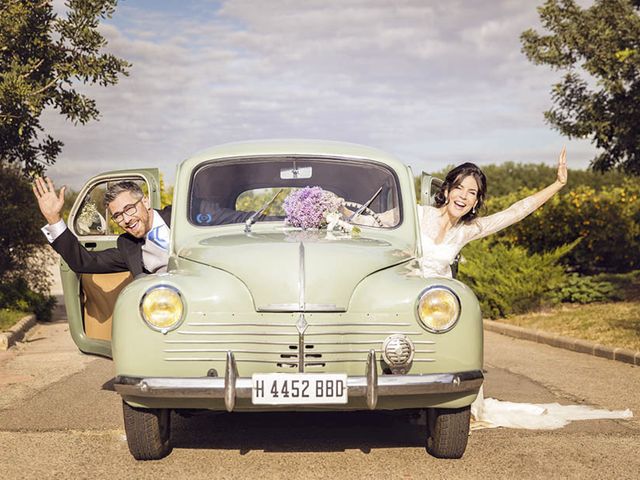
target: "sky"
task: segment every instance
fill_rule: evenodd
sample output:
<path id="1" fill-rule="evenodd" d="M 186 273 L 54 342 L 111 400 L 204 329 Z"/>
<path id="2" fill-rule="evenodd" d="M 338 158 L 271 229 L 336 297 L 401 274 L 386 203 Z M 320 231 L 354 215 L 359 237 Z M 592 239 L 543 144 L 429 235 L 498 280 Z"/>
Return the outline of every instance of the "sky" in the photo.
<path id="1" fill-rule="evenodd" d="M 109 43 L 104 49 L 132 63 L 130 74 L 113 87 L 83 86 L 79 89 L 97 100 L 100 120 L 76 127 L 51 110 L 42 120 L 49 133 L 65 142 L 62 154 L 47 173 L 58 183 L 77 189 L 90 177 L 104 171 L 127 168 L 159 167 L 170 185 L 174 181 L 176 164 L 199 150 L 227 142 L 271 138 L 311 138 L 354 142 L 383 149 L 412 166 L 414 173 L 435 171 L 466 161 L 484 164 L 506 162 L 554 164 L 563 145 L 567 145 L 570 168 L 586 168 L 597 151 L 588 140 L 568 140 L 544 122 L 543 111 L 551 107 L 550 89 L 562 73 L 530 63 L 522 53 L 519 35 L 527 28 L 541 29 L 536 8 L 543 0 L 265 0 L 120 0 L 113 18 L 103 21 L 99 28 Z M 56 12 L 64 14 L 64 0 L 54 0 Z"/>

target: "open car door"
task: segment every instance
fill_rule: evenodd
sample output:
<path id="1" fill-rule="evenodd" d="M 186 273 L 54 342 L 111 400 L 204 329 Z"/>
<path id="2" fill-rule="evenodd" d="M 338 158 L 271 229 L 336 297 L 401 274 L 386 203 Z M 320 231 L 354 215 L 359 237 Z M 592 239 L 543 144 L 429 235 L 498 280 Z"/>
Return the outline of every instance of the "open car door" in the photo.
<path id="1" fill-rule="evenodd" d="M 82 352 L 111 358 L 111 327 L 113 308 L 119 292 L 133 279 L 129 272 L 105 274 L 75 274 L 61 258 L 60 270 L 64 294 L 64 300 L 72 338 Z M 67 223 L 68 227 L 88 251 L 99 251 L 116 246 L 117 238 L 122 231 L 112 219 L 103 201 L 105 192 L 111 184 L 126 180 L 137 182 L 148 196 L 152 208 L 159 209 L 161 205 L 159 169 L 143 169 L 139 170 L 122 170 L 103 173 L 92 178 L 83 186 L 70 212 Z"/>
<path id="2" fill-rule="evenodd" d="M 439 191 L 443 181 L 424 172 L 422 172 L 421 179 L 421 205 L 425 206 L 428 205 L 433 205 L 435 202 L 435 194 Z"/>

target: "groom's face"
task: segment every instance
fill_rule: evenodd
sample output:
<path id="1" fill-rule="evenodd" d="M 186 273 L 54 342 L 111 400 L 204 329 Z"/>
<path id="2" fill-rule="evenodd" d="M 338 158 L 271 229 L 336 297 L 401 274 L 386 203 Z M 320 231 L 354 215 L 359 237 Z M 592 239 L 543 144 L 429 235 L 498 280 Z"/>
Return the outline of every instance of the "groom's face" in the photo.
<path id="1" fill-rule="evenodd" d="M 150 230 L 152 226 L 152 218 L 147 197 L 139 198 L 131 192 L 126 191 L 119 194 L 108 206 L 113 219 L 128 233 L 137 238 L 143 238 Z"/>

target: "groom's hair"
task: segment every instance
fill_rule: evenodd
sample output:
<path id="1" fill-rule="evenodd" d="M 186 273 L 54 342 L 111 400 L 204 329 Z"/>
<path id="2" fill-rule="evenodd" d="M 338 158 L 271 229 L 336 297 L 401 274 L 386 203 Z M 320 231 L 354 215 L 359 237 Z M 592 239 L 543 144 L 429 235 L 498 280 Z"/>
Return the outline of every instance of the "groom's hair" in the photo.
<path id="1" fill-rule="evenodd" d="M 110 185 L 104 195 L 104 204 L 106 208 L 118 195 L 124 192 L 128 192 L 132 193 L 135 198 L 139 199 L 144 197 L 144 193 L 140 187 L 136 182 L 132 181 L 123 181 Z"/>
<path id="2" fill-rule="evenodd" d="M 483 205 L 485 198 L 487 186 L 485 175 L 479 167 L 472 163 L 468 162 L 460 165 L 454 168 L 448 172 L 442 185 L 439 191 L 435 196 L 435 206 L 440 207 L 448 203 L 447 196 L 451 190 L 459 185 L 466 177 L 471 176 L 475 179 L 478 186 L 478 190 L 476 198 L 477 202 L 476 206 L 461 218 L 460 220 L 466 223 L 471 221 L 477 217 Z"/>

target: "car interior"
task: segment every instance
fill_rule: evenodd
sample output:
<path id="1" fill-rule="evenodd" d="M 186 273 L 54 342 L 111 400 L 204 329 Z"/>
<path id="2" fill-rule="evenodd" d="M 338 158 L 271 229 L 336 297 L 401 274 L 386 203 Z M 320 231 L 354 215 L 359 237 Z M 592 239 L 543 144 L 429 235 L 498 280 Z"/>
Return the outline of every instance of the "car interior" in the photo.
<path id="1" fill-rule="evenodd" d="M 348 201 L 364 204 L 370 201 L 369 208 L 377 213 L 381 213 L 394 210 L 395 214 L 390 226 L 395 226 L 400 223 L 401 213 L 397 178 L 389 168 L 373 162 L 351 161 L 345 159 L 306 157 L 269 157 L 267 158 L 233 159 L 226 162 L 218 161 L 204 164 L 193 175 L 190 192 L 189 218 L 195 224 L 200 226 L 202 217 L 209 218 L 218 209 L 236 209 L 239 198 L 248 193 L 263 191 L 266 198 L 271 198 L 280 188 L 285 189 L 281 201 L 291 189 L 315 186 L 319 186 Z M 275 215 L 284 215 L 283 210 Z"/>

